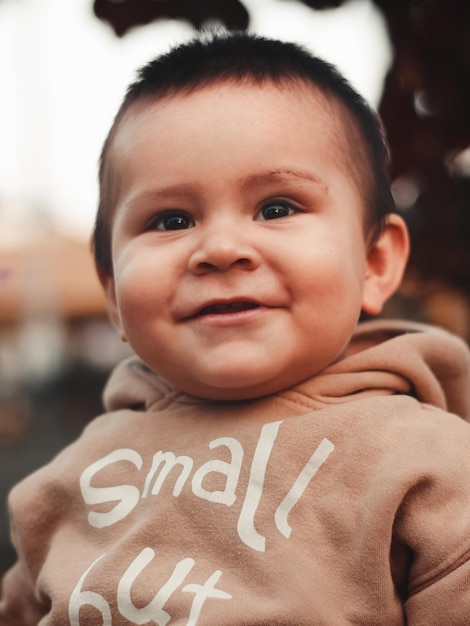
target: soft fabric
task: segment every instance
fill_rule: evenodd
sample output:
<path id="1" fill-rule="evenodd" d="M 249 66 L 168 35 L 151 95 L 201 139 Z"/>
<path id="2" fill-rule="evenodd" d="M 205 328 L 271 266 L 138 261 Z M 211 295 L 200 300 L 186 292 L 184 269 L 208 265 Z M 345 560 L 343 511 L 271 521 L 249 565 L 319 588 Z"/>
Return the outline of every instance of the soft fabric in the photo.
<path id="1" fill-rule="evenodd" d="M 15 487 L 10 498 L 13 540 L 18 552 L 18 564 L 4 578 L 0 625 L 100 626 L 138 624 L 181 626 L 307 625 L 462 626 L 470 623 L 470 418 L 470 359 L 466 344 L 442 331 L 414 324 L 370 322 L 359 326 L 346 356 L 315 377 L 276 395 L 250 401 L 225 403 L 209 402 L 182 394 L 133 358 L 116 369 L 105 392 L 106 414 L 93 421 L 77 441 L 46 466 Z"/>

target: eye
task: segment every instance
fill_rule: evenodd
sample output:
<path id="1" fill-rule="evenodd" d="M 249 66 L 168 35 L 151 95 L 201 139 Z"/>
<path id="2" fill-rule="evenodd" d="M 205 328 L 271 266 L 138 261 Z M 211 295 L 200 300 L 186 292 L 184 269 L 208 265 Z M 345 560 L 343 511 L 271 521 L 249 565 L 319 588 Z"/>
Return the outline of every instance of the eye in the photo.
<path id="1" fill-rule="evenodd" d="M 154 230 L 169 231 L 182 230 L 194 227 L 194 222 L 192 218 L 185 213 L 180 213 L 174 212 L 172 213 L 165 213 L 158 216 L 149 224 L 149 230 L 154 229 Z"/>
<path id="2" fill-rule="evenodd" d="M 259 212 L 256 218 L 258 221 L 267 220 L 273 220 L 281 218 L 290 216 L 296 212 L 296 210 L 290 203 L 282 201 L 271 201 L 263 206 Z"/>

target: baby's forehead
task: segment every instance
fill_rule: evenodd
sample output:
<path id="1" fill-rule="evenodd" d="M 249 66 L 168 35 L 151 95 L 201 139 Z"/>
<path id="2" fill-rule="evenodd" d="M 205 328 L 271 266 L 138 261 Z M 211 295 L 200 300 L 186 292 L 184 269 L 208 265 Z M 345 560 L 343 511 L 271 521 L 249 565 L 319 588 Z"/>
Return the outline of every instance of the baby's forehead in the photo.
<path id="1" fill-rule="evenodd" d="M 328 151 L 343 169 L 344 174 L 352 180 L 360 194 L 366 200 L 369 175 L 367 161 L 367 149 L 356 119 L 337 95 L 305 79 L 259 80 L 249 78 L 241 80 L 231 80 L 227 79 L 208 82 L 189 88 L 168 91 L 164 93 L 148 94 L 132 103 L 124 110 L 120 121 L 117 125 L 109 157 L 115 184 L 119 185 L 119 180 L 126 170 L 125 163 L 127 157 L 136 157 L 135 137 L 147 137 L 160 106 L 165 116 L 172 118 L 172 110 L 175 109 L 175 120 L 182 112 L 191 121 L 190 111 L 198 109 L 200 114 L 205 113 L 204 107 L 210 99 L 211 103 L 218 100 L 221 91 L 228 99 L 233 88 L 239 108 L 248 111 L 256 95 L 255 91 L 268 94 L 268 106 L 276 106 L 277 99 L 276 93 L 287 95 L 295 109 L 304 108 L 307 116 L 324 116 L 324 123 L 321 128 L 321 133 L 328 136 L 329 144 Z M 291 108 L 280 105 L 279 109 L 288 123 L 292 119 Z M 223 108 L 228 102 L 222 98 L 220 107 L 225 115 Z M 243 124 L 243 116 L 236 115 L 239 124 Z M 268 128 L 265 135 L 269 135 Z"/>
<path id="2" fill-rule="evenodd" d="M 357 125 L 352 114 L 338 96 L 331 91 L 309 80 L 297 77 L 288 77 L 275 80 L 268 78 L 261 80 L 248 76 L 242 79 L 228 78 L 206 81 L 199 84 L 177 89 L 173 88 L 162 93 L 149 93 L 130 103 L 125 107 L 115 128 L 114 136 L 122 135 L 136 126 L 141 127 L 150 122 L 151 113 L 156 111 L 162 105 L 168 110 L 198 93 L 209 92 L 216 96 L 220 89 L 232 88 L 237 91 L 237 96 L 245 95 L 248 107 L 253 95 L 253 90 L 262 91 L 272 91 L 273 87 L 281 93 L 289 92 L 300 95 L 296 102 L 304 105 L 307 113 L 318 114 L 318 106 L 326 113 L 331 123 L 332 136 L 341 150 L 357 141 L 357 136 L 351 137 L 351 127 Z M 192 107 L 204 106 L 195 98 L 192 102 Z M 311 96 L 315 98 L 316 106 L 312 112 Z M 286 111 L 284 116 L 289 117 L 290 113 Z M 356 135 L 360 135 L 358 128 Z"/>

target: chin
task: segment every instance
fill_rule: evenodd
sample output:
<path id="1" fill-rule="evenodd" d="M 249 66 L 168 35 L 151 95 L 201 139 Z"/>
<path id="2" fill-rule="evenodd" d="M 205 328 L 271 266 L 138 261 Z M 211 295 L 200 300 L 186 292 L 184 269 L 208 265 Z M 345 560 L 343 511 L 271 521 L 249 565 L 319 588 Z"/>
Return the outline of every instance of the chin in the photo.
<path id="1" fill-rule="evenodd" d="M 192 395 L 199 398 L 212 401 L 233 402 L 239 402 L 256 399 L 265 396 L 269 395 L 274 392 L 264 391 L 260 388 L 255 390 L 251 388 L 240 387 L 238 388 L 214 388 L 207 388 L 196 390 L 198 391 L 193 390 Z"/>
<path id="2" fill-rule="evenodd" d="M 194 396 L 205 399 L 220 401 L 240 401 L 254 399 L 264 396 L 270 395 L 279 391 L 288 386 L 272 381 L 254 381 L 253 378 L 247 379 L 245 372 L 243 377 L 239 376 L 227 377 L 220 377 L 216 380 L 212 380 L 208 383 L 200 381 L 193 381 L 189 384 L 185 385 L 176 385 L 181 389 Z"/>

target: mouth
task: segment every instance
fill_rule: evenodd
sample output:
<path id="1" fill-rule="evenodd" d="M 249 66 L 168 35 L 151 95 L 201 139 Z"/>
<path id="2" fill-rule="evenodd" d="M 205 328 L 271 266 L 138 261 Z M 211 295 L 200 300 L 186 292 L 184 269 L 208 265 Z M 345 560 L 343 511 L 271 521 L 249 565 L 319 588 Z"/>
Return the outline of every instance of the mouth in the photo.
<path id="1" fill-rule="evenodd" d="M 204 307 L 196 313 L 195 317 L 198 317 L 208 315 L 224 315 L 242 312 L 258 308 L 261 306 L 255 302 L 243 301 L 234 301 L 236 302 L 215 303 Z"/>

